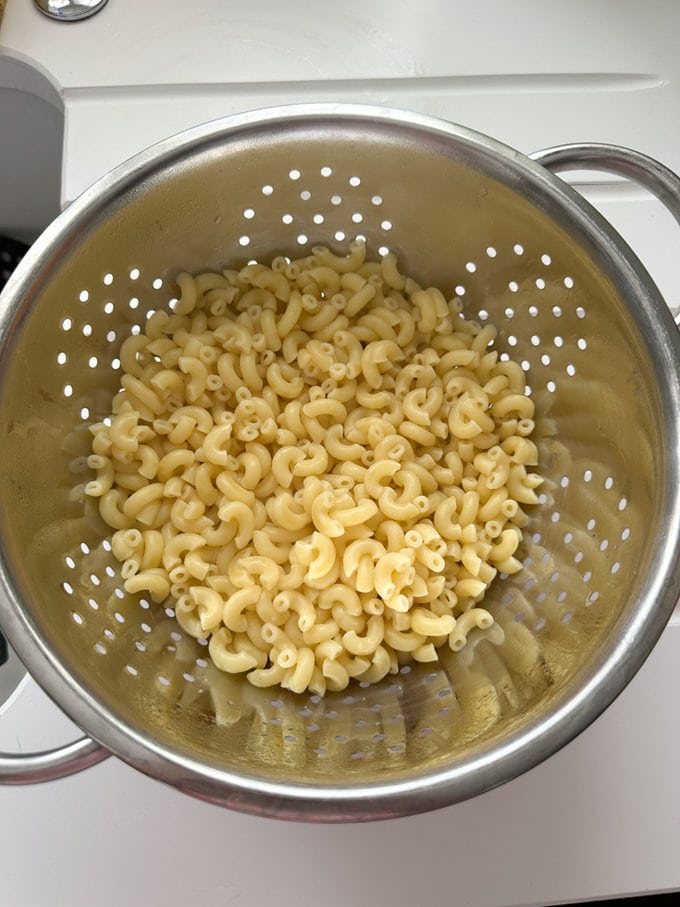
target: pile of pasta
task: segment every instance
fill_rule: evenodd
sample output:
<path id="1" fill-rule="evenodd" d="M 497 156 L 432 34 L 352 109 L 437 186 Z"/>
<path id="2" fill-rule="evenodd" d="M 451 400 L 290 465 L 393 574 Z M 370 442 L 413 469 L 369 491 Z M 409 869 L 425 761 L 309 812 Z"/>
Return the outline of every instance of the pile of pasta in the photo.
<path id="1" fill-rule="evenodd" d="M 244 673 L 254 686 L 280 685 L 295 692 L 343 690 L 352 678 L 376 683 L 407 661 L 437 661 L 439 647 L 461 650 L 472 628 L 489 629 L 494 617 L 479 604 L 496 573 L 516 573 L 522 567 L 515 555 L 527 517 L 522 507 L 537 501 L 537 448 L 531 440 L 534 410 L 520 365 L 492 349 L 497 330 L 462 317 L 461 303 L 400 273 L 394 253 L 368 262 L 364 243 L 356 241 L 343 258 L 320 246 L 299 261 L 277 256 L 269 266 L 253 262 L 240 270 L 178 275 L 179 296 L 171 311 L 158 310 L 121 347 L 122 380 L 109 417 L 91 427 L 93 452 L 87 463 L 98 473 L 85 492 L 98 498 L 100 514 L 113 530 L 112 551 L 121 562 L 125 590 L 172 603 L 179 625 L 194 637 L 206 639 L 214 665 L 229 673 Z"/>

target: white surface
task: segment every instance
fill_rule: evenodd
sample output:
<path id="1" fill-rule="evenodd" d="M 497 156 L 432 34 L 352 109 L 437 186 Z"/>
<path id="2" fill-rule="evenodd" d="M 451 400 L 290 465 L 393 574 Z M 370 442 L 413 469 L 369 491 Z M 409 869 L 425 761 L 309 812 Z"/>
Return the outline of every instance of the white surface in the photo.
<path id="1" fill-rule="evenodd" d="M 441 0 L 350 0 L 323 10 L 305 0 L 235 2 L 231 0 L 146 0 L 116 0 L 94 18 L 72 26 L 48 21 L 29 3 L 8 1 L 2 35 L 4 44 L 37 59 L 63 88 L 136 85 L 220 84 L 296 80 L 491 75 L 654 73 L 663 62 L 663 49 L 658 46 L 668 34 L 668 50 L 673 47 L 673 9 L 665 0 L 641 3 L 621 0 L 614 6 L 607 0 L 578 0 L 550 5 L 533 0 L 481 3 Z M 621 65 L 611 68 L 615 53 Z"/>
<path id="2" fill-rule="evenodd" d="M 314 827 L 249 818 L 192 801 L 111 760 L 80 776 L 44 786 L 0 790 L 0 901 L 14 907 L 174 904 L 299 905 L 303 907 L 404 907 L 419 903 L 509 907 L 680 888 L 680 722 L 680 620 L 676 617 L 642 671 L 610 710 L 566 749 L 522 778 L 473 801 L 424 816 L 364 826 Z M 329 8 L 300 1 L 253 0 L 240 6 L 231 0 L 112 0 L 98 17 L 70 27 L 47 21 L 25 0 L 10 0 L 0 34 L 0 87 L 8 87 L 7 72 L 24 88 L 53 100 L 46 86 L 22 80 L 2 60 L 34 61 L 53 83 L 66 115 L 62 198 L 66 202 L 112 166 L 148 144 L 192 124 L 224 114 L 268 104 L 317 99 L 367 101 L 437 114 L 482 130 L 525 151 L 564 141 L 595 140 L 630 144 L 680 170 L 680 58 L 677 53 L 680 7 L 666 2 L 471 3 L 350 0 Z M 599 178 L 587 193 L 638 251 L 673 307 L 680 306 L 679 236 L 666 213 L 637 190 Z M 67 740 L 75 730 L 30 682 L 0 722 L 0 749 L 29 749 Z"/>

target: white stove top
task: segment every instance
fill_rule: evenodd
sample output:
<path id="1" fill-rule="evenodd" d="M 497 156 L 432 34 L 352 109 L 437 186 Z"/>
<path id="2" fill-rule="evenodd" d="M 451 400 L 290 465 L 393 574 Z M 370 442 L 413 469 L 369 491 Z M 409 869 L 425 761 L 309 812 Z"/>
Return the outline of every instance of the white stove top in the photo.
<path id="1" fill-rule="evenodd" d="M 422 816 L 361 826 L 325 827 L 287 824 L 235 814 L 190 799 L 148 779 L 113 758 L 79 776 L 45 785 L 0 789 L 0 901 L 13 907 L 165 904 L 327 907 L 398 907 L 446 902 L 473 907 L 513 907 L 680 888 L 680 721 L 680 616 L 677 612 L 648 661 L 616 703 L 571 745 L 526 775 L 475 800 Z M 486 132 L 526 152 L 557 143 L 587 140 L 615 142 L 639 148 L 680 172 L 680 57 L 677 53 L 680 7 L 665 2 L 475 3 L 351 0 L 331 9 L 299 0 L 251 0 L 241 8 L 221 0 L 112 0 L 100 15 L 72 27 L 52 22 L 37 14 L 28 1 L 10 0 L 0 32 L 0 57 L 20 59 L 48 74 L 55 88 L 33 87 L 66 112 L 61 200 L 66 203 L 98 176 L 139 149 L 187 126 L 235 111 L 303 100 L 365 101 L 436 114 Z M 680 307 L 677 227 L 656 201 L 620 181 L 585 176 L 578 184 L 639 253 L 674 311 Z M 31 751 L 72 739 L 80 734 L 29 679 L 0 716 L 0 751 Z"/>

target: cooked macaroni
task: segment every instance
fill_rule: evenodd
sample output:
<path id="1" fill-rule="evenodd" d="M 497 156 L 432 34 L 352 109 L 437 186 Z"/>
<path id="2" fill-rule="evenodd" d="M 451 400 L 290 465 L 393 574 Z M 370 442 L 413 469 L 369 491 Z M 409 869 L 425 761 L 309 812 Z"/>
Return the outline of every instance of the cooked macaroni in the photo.
<path id="1" fill-rule="evenodd" d="M 406 660 L 435 661 L 442 645 L 460 651 L 471 629 L 489 630 L 494 616 L 479 604 L 496 573 L 515 573 L 521 566 L 515 555 L 527 517 L 521 506 L 537 502 L 537 448 L 530 438 L 534 410 L 520 367 L 494 351 L 495 328 L 463 319 L 460 302 L 400 274 L 394 254 L 367 263 L 364 243 L 355 241 L 344 259 L 319 246 L 303 260 L 274 259 L 270 267 L 253 263 L 239 271 L 178 276 L 179 297 L 172 314 L 157 311 L 148 319 L 145 331 L 123 342 L 120 358 L 124 374 L 109 419 L 92 427 L 93 451 L 87 462 L 97 474 L 84 490 L 98 499 L 101 516 L 115 532 L 111 543 L 128 592 L 145 592 L 158 602 L 171 597 L 177 619 L 188 634 L 209 640 L 209 654 L 219 669 L 245 675 L 257 687 L 279 684 L 295 692 L 341 690 L 354 678 L 376 683 Z"/>

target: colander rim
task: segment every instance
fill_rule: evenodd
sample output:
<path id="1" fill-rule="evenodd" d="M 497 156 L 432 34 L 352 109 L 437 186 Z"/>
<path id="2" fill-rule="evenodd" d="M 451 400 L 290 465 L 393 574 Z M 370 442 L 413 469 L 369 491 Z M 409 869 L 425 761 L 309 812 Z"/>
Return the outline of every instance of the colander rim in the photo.
<path id="1" fill-rule="evenodd" d="M 22 605 L 3 553 L 0 559 L 0 614 L 3 631 L 36 681 L 80 727 L 118 757 L 147 774 L 202 799 L 254 814 L 315 821 L 357 821 L 413 814 L 455 803 L 507 782 L 559 750 L 598 717 L 622 691 L 651 652 L 680 596 L 680 419 L 669 425 L 670 442 L 666 465 L 670 486 L 663 515 L 667 529 L 665 543 L 654 555 L 654 575 L 621 629 L 620 639 L 562 688 L 555 710 L 540 720 L 511 733 L 503 744 L 490 747 L 464 763 L 389 782 L 338 785 L 286 783 L 212 767 L 148 738 L 124 721 L 90 692 L 58 657 Z M 680 341 L 670 312 L 642 263 L 604 217 L 570 186 L 522 153 L 478 131 L 437 118 L 397 109 L 355 104 L 319 103 L 281 106 L 228 116 L 185 130 L 145 149 L 100 178 L 74 201 L 39 237 L 7 284 L 0 298 L 0 355 L 31 301 L 32 276 L 45 270 L 56 248 L 77 237 L 80 227 L 112 201 L 182 155 L 263 127 L 338 123 L 372 124 L 436 134 L 502 167 L 509 183 L 522 176 L 535 193 L 562 213 L 593 254 L 597 253 L 628 304 L 654 363 L 662 405 L 677 415 L 680 411 Z"/>

